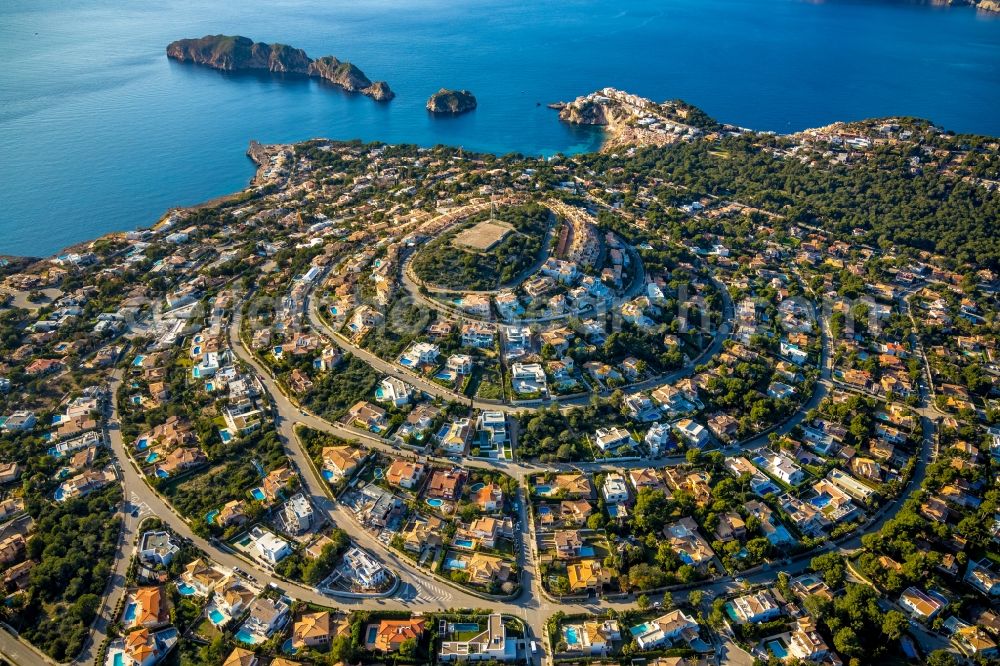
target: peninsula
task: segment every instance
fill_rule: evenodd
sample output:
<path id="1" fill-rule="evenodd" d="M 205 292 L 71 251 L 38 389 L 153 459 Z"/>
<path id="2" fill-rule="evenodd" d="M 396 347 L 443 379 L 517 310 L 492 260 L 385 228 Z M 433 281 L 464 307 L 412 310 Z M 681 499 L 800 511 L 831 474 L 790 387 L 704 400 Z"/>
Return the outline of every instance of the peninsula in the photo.
<path id="1" fill-rule="evenodd" d="M 372 82 L 357 66 L 332 56 L 325 56 L 313 60 L 301 49 L 278 43 L 255 42 L 244 36 L 210 35 L 201 38 L 183 39 L 172 42 L 165 48 L 168 58 L 230 72 L 264 71 L 273 73 L 298 75 L 321 79 L 350 92 L 357 92 L 379 101 L 390 101 L 395 95 L 384 80 Z"/>
<path id="2" fill-rule="evenodd" d="M 559 110 L 559 119 L 571 124 L 604 126 L 607 131 L 607 138 L 602 148 L 606 151 L 629 145 L 664 146 L 683 141 L 691 140 L 721 127 L 719 123 L 695 106 L 679 100 L 656 103 L 648 99 L 612 88 L 604 88 L 598 91 L 579 97 L 571 102 L 559 102 L 547 105 L 552 109 Z"/>
<path id="3" fill-rule="evenodd" d="M 431 113 L 452 114 L 459 114 L 474 110 L 477 106 L 477 101 L 474 95 L 468 90 L 453 90 L 442 88 L 438 92 L 434 93 L 428 100 L 426 107 Z"/>

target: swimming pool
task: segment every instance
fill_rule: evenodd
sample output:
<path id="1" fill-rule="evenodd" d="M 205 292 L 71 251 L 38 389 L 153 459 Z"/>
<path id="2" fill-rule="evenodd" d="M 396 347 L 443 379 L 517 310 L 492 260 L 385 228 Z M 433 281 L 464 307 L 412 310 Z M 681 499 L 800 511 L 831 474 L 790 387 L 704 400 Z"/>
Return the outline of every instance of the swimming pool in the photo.
<path id="1" fill-rule="evenodd" d="M 192 374 L 193 378 L 200 378 L 200 371 L 199 367 L 196 366 L 192 368 Z"/>
<path id="2" fill-rule="evenodd" d="M 332 483 L 334 480 L 334 475 L 332 471 L 325 469 L 321 470 L 321 474 L 326 481 Z"/>
<path id="3" fill-rule="evenodd" d="M 466 569 L 467 563 L 463 560 L 453 558 L 449 558 L 445 563 L 447 569 L 462 570 Z"/>
<path id="4" fill-rule="evenodd" d="M 402 357 L 399 362 L 399 363 L 405 367 L 411 367 L 413 364 L 413 360 L 407 357 Z"/>
<path id="5" fill-rule="evenodd" d="M 540 495 L 547 495 L 551 493 L 551 487 L 547 485 L 540 485 L 535 487 L 535 492 Z"/>
<path id="6" fill-rule="evenodd" d="M 221 439 L 225 444 L 232 440 L 232 434 L 226 429 L 220 429 L 219 434 Z"/>
<path id="7" fill-rule="evenodd" d="M 732 603 L 726 603 L 724 607 L 726 613 L 729 618 L 735 622 L 739 622 L 739 618 L 736 613 Z"/>
<path id="8" fill-rule="evenodd" d="M 253 498 L 259 501 L 263 501 L 266 499 L 266 495 L 262 489 L 258 487 L 259 488 L 255 488 L 250 492 Z"/>
<path id="9" fill-rule="evenodd" d="M 126 625 L 131 625 L 135 621 L 136 615 L 136 608 L 137 604 L 134 602 L 129 602 L 126 607 L 123 617 L 123 620 Z"/>
<path id="10" fill-rule="evenodd" d="M 370 644 L 374 643 L 378 633 L 378 629 L 375 625 L 371 627 L 369 627 L 367 635 L 366 643 Z"/>
<path id="11" fill-rule="evenodd" d="M 583 546 L 579 548 L 579 552 L 580 556 L 587 557 L 592 557 L 595 555 L 595 551 L 594 547 L 590 546 Z"/>
<path id="12" fill-rule="evenodd" d="M 830 495 L 824 493 L 810 499 L 810 503 L 814 506 L 821 509 L 827 506 L 831 500 Z"/>
<path id="13" fill-rule="evenodd" d="M 453 545 L 457 547 L 468 549 L 472 549 L 474 546 L 474 541 L 470 539 L 458 539 L 453 541 Z"/>
<path id="14" fill-rule="evenodd" d="M 145 463 L 153 463 L 157 461 L 160 457 L 158 452 L 154 451 L 149 453 L 145 459 Z"/>
<path id="15" fill-rule="evenodd" d="M 381 468 L 375 468 L 373 471 L 373 477 L 376 479 L 382 479 L 384 476 L 384 470 Z"/>
<path id="16" fill-rule="evenodd" d="M 538 509 L 539 514 L 542 515 L 547 515 L 551 513 L 551 508 L 547 506 L 540 506 Z"/>
<path id="17" fill-rule="evenodd" d="M 161 468 L 157 467 L 155 473 L 158 478 L 164 479 L 169 478 L 169 472 L 166 471 Z"/>
<path id="18" fill-rule="evenodd" d="M 209 611 L 208 616 L 213 625 L 219 626 L 223 624 L 227 621 L 226 615 L 216 608 L 214 608 Z"/>
<path id="19" fill-rule="evenodd" d="M 123 653 L 119 651 L 114 654 L 113 661 L 113 666 L 123 666 Z"/>
<path id="20" fill-rule="evenodd" d="M 147 449 L 149 445 L 147 438 L 140 438 L 137 442 L 136 446 L 137 450 L 142 451 Z"/>
<path id="21" fill-rule="evenodd" d="M 565 628 L 565 633 L 566 641 L 568 645 L 575 645 L 579 643 L 579 638 L 576 631 L 575 627 L 570 626 Z"/>
<path id="22" fill-rule="evenodd" d="M 282 644 L 282 651 L 288 654 L 295 655 L 297 652 L 297 648 L 294 647 L 293 643 L 293 639 L 289 638 Z"/>
<path id="23" fill-rule="evenodd" d="M 783 525 L 779 525 L 768 537 L 769 541 L 774 545 L 786 544 L 794 541 L 787 529 Z"/>
<path id="24" fill-rule="evenodd" d="M 484 483 L 478 483 L 471 485 L 469 488 L 470 492 L 477 492 L 486 486 L 485 485 Z"/>
<path id="25" fill-rule="evenodd" d="M 455 632 L 466 632 L 479 631 L 480 628 L 478 623 L 456 623 L 452 625 Z"/>
<path id="26" fill-rule="evenodd" d="M 215 519 L 219 515 L 219 510 L 212 510 L 207 513 L 205 517 L 207 523 L 212 524 L 214 523 Z"/>
<path id="27" fill-rule="evenodd" d="M 380 386 L 376 388 L 375 393 L 375 398 L 378 400 L 384 400 L 385 398 L 385 393 L 382 387 Z"/>
<path id="28" fill-rule="evenodd" d="M 242 627 L 236 634 L 235 636 L 237 640 L 243 643 L 252 645 L 261 642 L 261 638 Z"/>
<path id="29" fill-rule="evenodd" d="M 331 314 L 335 316 L 338 315 L 338 308 L 335 306 L 331 306 L 329 309 Z"/>
<path id="30" fill-rule="evenodd" d="M 444 503 L 444 501 L 440 499 L 436 498 L 430 498 L 426 500 L 427 504 L 432 507 L 437 508 L 441 507 Z"/>
<path id="31" fill-rule="evenodd" d="M 64 497 L 64 491 L 62 487 L 60 487 L 62 486 L 58 487 L 54 493 L 54 499 L 57 501 L 61 501 Z"/>
<path id="32" fill-rule="evenodd" d="M 214 384 L 211 382 L 206 382 L 205 386 L 205 390 L 208 392 L 213 392 L 214 390 Z"/>
<path id="33" fill-rule="evenodd" d="M 136 367 L 141 367 L 145 359 L 145 357 L 141 355 L 137 355 L 133 361 L 133 366 Z"/>
<path id="34" fill-rule="evenodd" d="M 195 595 L 196 591 L 194 587 L 184 582 L 177 583 L 177 588 L 180 595 L 185 596 L 191 596 Z"/>
<path id="35" fill-rule="evenodd" d="M 778 659 L 784 659 L 788 654 L 786 649 L 782 642 L 776 639 L 767 642 L 766 645 L 767 649 Z"/>
<path id="36" fill-rule="evenodd" d="M 654 626 L 648 622 L 630 628 L 630 632 L 633 636 L 637 636 L 648 632 Z"/>

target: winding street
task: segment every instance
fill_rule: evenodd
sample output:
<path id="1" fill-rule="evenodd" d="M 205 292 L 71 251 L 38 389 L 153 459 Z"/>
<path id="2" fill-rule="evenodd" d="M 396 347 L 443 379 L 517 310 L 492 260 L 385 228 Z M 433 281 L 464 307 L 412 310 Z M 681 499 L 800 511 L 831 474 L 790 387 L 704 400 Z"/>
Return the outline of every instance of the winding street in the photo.
<path id="1" fill-rule="evenodd" d="M 149 484 L 129 455 L 120 430 L 117 402 L 113 397 L 107 436 L 119 466 L 124 495 L 124 526 L 109 586 L 85 650 L 74 663 L 93 664 L 124 589 L 125 575 L 138 535 L 139 522 L 149 515 L 163 520 L 176 534 L 204 551 L 212 560 L 229 569 L 240 568 L 254 576 L 260 585 L 273 584 L 293 597 L 316 604 L 347 609 L 395 609 L 427 612 L 452 608 L 488 608 L 524 619 L 530 637 L 543 637 L 545 620 L 555 612 L 592 613 L 613 608 L 620 611 L 635 607 L 634 598 L 566 603 L 555 602 L 542 590 L 533 553 L 535 542 L 524 493 L 529 476 L 548 469 L 597 471 L 613 467 L 605 463 L 577 463 L 540 466 L 522 461 L 464 460 L 465 466 L 498 469 L 518 479 L 521 543 L 522 588 L 518 597 L 507 601 L 487 600 L 433 576 L 399 555 L 358 525 L 349 511 L 330 497 L 326 483 L 318 474 L 295 435 L 293 426 L 300 424 L 347 439 L 361 440 L 368 446 L 398 457 L 403 453 L 388 441 L 368 433 L 330 422 L 292 403 L 267 369 L 261 365 L 239 337 L 242 316 L 237 311 L 229 326 L 230 343 L 236 355 L 256 372 L 268 393 L 277 433 L 291 464 L 299 472 L 302 488 L 316 509 L 399 577 L 399 585 L 387 598 L 330 596 L 311 587 L 283 580 L 258 564 L 237 555 L 215 539 L 202 539 Z M 862 528 L 814 551 L 769 564 L 740 579 L 729 575 L 682 588 L 704 591 L 707 604 L 714 597 L 772 581 L 779 570 L 794 576 L 805 571 L 815 553 L 835 547 L 848 554 L 860 547 L 863 534 L 880 529 L 884 523 L 894 517 L 907 498 L 920 487 L 934 453 L 935 415 L 927 403 L 928 388 L 921 382 L 920 416 L 923 440 L 913 474 L 898 498 L 883 505 Z M 315 304 L 307 304 L 308 317 L 315 330 L 322 331 L 341 348 L 361 358 L 379 372 L 405 377 L 414 387 L 440 398 L 468 400 L 352 345 L 332 331 L 319 316 Z M 774 432 L 786 434 L 826 397 L 833 383 L 828 322 L 821 320 L 821 375 L 810 398 Z M 0 631 L 0 653 L 20 666 L 51 666 L 52 662 L 8 631 Z M 732 319 L 732 300 L 722 287 L 726 326 L 703 353 L 703 358 L 713 357 L 721 348 Z M 686 462 L 680 456 L 655 460 L 629 461 L 612 465 L 617 468 L 678 465 Z M 724 450 L 728 456 L 767 443 L 765 434 Z M 735 660 L 745 661 L 746 654 L 728 642 L 719 647 Z M 656 379 L 657 384 L 675 381 L 693 370 L 687 368 Z M 471 400 L 470 406 L 483 409 L 525 410 Z M 111 396 L 116 396 L 123 372 L 117 369 L 110 379 Z M 430 457 L 435 463 L 450 464 L 448 460 Z"/>

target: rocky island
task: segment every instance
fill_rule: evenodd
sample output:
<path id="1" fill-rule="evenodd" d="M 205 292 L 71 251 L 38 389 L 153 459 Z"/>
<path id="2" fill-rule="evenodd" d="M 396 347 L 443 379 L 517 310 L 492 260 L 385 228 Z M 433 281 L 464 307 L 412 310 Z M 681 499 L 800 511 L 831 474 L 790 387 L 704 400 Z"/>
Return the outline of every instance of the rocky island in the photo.
<path id="1" fill-rule="evenodd" d="M 428 99 L 426 106 L 427 110 L 433 113 L 446 114 L 460 114 L 474 110 L 477 106 L 477 101 L 474 95 L 468 90 L 453 90 L 442 88 Z"/>
<path id="2" fill-rule="evenodd" d="M 395 96 L 385 81 L 372 82 L 357 66 L 332 56 L 325 56 L 313 60 L 301 49 L 278 43 L 255 42 L 244 36 L 211 35 L 200 38 L 177 40 L 168 45 L 166 51 L 168 58 L 230 72 L 253 71 L 265 71 L 274 73 L 298 75 L 321 79 L 350 92 L 357 92 L 379 101 L 389 101 Z"/>

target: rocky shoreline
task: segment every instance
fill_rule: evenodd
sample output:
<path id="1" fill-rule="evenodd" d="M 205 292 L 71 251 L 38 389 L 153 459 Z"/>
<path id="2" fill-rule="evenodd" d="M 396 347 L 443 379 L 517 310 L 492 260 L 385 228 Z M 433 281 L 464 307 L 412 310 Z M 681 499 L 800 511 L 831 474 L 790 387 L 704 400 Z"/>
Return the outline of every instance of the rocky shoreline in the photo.
<path id="1" fill-rule="evenodd" d="M 166 57 L 179 61 L 231 72 L 252 71 L 264 71 L 279 74 L 297 75 L 320 79 L 337 86 L 348 92 L 355 92 L 368 96 L 377 101 L 390 101 L 395 95 L 385 81 L 371 81 L 361 69 L 349 62 L 342 61 L 333 56 L 323 56 L 313 61 L 303 50 L 277 43 L 256 42 L 244 36 L 211 35 L 200 38 L 176 40 L 166 47 Z"/>

